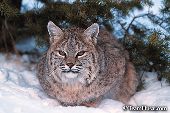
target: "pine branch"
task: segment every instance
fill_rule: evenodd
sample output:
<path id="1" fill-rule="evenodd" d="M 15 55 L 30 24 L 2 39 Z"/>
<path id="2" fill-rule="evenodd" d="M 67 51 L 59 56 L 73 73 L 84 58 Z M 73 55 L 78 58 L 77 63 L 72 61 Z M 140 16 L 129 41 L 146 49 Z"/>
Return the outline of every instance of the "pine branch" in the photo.
<path id="1" fill-rule="evenodd" d="M 126 39 L 129 35 L 129 30 L 133 24 L 134 21 L 139 18 L 146 16 L 148 16 L 149 13 L 144 14 L 138 15 L 133 17 L 127 28 L 125 28 L 123 24 L 119 21 L 118 22 L 124 31 L 123 40 L 124 45 L 126 40 Z"/>

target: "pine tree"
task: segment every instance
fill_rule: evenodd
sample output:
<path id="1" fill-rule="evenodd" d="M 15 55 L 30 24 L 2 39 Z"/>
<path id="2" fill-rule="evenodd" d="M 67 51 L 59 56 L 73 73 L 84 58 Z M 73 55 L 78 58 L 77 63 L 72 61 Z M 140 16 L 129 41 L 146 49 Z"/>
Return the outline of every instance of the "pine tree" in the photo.
<path id="1" fill-rule="evenodd" d="M 125 47 L 129 51 L 132 62 L 136 65 L 137 71 L 141 69 L 147 71 L 156 71 L 160 74 L 160 78 L 165 77 L 170 80 L 170 35 L 170 0 L 164 0 L 164 4 L 161 10 L 162 15 L 155 15 L 150 12 L 138 16 L 134 16 L 130 23 L 127 23 L 121 20 L 129 16 L 135 9 L 142 10 L 145 5 L 152 7 L 153 3 L 149 0 L 86 0 L 76 0 L 73 3 L 50 0 L 38 0 L 45 5 L 39 9 L 35 9 L 28 11 L 24 13 L 20 13 L 21 5 L 21 0 L 3 0 L 0 4 L 0 10 L 1 14 L 0 23 L 1 28 L 0 33 L 0 45 L 1 51 L 6 50 L 15 50 L 15 42 L 22 38 L 26 37 L 35 36 L 38 45 L 48 45 L 48 34 L 46 28 L 46 26 L 49 20 L 53 21 L 57 25 L 62 28 L 66 28 L 70 26 L 76 26 L 86 28 L 95 22 L 106 27 L 110 32 L 119 32 L 122 31 L 120 41 Z M 160 26 L 165 32 L 158 29 L 151 29 L 146 26 L 135 22 L 139 18 L 148 18 L 152 21 L 154 25 Z M 117 24 L 121 26 L 121 30 L 117 31 L 114 28 L 112 23 Z"/>

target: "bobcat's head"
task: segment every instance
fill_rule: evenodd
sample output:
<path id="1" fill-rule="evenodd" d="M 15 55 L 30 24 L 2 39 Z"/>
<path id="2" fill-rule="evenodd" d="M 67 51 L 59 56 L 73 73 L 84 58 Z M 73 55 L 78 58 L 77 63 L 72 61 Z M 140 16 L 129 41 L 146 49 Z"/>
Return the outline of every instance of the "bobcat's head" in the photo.
<path id="1" fill-rule="evenodd" d="M 47 26 L 50 37 L 50 47 L 47 53 L 48 65 L 50 71 L 51 77 L 52 75 L 54 79 L 59 82 L 66 83 L 75 84 L 73 83 L 89 84 L 94 80 L 98 72 L 99 67 L 98 66 L 98 53 L 95 47 L 96 45 L 96 36 L 97 38 L 99 32 L 99 28 L 98 24 L 95 23 L 89 27 L 85 30 L 78 28 L 73 27 L 68 29 L 62 30 L 58 27 L 52 22 L 50 21 Z"/>

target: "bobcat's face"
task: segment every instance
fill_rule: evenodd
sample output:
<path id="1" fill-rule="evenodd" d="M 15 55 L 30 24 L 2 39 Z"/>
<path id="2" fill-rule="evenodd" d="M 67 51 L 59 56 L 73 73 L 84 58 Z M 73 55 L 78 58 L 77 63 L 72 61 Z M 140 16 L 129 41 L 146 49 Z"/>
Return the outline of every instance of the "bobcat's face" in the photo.
<path id="1" fill-rule="evenodd" d="M 58 82 L 69 83 L 73 84 L 76 83 L 89 84 L 93 81 L 96 76 L 98 72 L 98 64 L 97 60 L 98 58 L 98 54 L 95 48 L 95 42 L 93 38 L 94 38 L 94 32 L 88 31 L 90 30 L 88 29 L 93 30 L 92 28 L 88 28 L 86 31 L 82 32 L 84 30 L 74 28 L 68 29 L 64 31 L 63 31 L 56 26 L 51 22 L 49 22 L 48 27 L 49 32 L 52 39 L 50 39 L 51 43 L 51 45 L 48 51 L 48 65 L 50 69 L 51 73 L 51 74 Z M 54 29 L 59 31 L 51 31 L 54 30 Z M 57 27 L 55 28 L 52 27 Z M 90 32 L 91 34 L 88 33 Z"/>

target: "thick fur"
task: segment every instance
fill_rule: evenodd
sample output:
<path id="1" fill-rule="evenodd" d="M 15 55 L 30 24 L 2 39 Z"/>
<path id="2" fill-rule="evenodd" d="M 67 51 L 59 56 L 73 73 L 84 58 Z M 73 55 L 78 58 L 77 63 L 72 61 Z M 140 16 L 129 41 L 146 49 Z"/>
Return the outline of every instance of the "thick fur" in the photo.
<path id="1" fill-rule="evenodd" d="M 58 100 L 61 104 L 66 105 L 85 105 L 85 103 L 94 102 L 97 100 L 97 102 L 104 98 L 109 98 L 121 101 L 127 103 L 131 96 L 135 93 L 138 82 L 135 70 L 133 64 L 129 60 L 128 53 L 108 31 L 104 30 L 97 31 L 97 27 L 93 25 L 93 26 L 85 30 L 80 28 L 73 27 L 63 30 L 59 30 L 58 26 L 57 28 L 58 31 L 51 31 L 50 26 L 48 26 L 49 34 L 54 34 L 50 36 L 50 46 L 46 54 L 44 54 L 39 63 L 38 68 L 37 75 L 40 83 L 45 92 L 51 97 Z M 79 72 L 75 74 L 71 72 L 66 73 L 62 71 L 63 67 L 66 71 L 68 67 L 68 63 L 74 64 L 73 68 Z M 85 54 L 79 57 L 75 56 L 81 51 L 85 51 Z M 66 54 L 66 56 L 59 55 L 58 51 L 64 51 Z M 60 32 L 57 35 L 53 32 Z M 94 30 L 94 32 L 88 32 Z"/>

